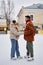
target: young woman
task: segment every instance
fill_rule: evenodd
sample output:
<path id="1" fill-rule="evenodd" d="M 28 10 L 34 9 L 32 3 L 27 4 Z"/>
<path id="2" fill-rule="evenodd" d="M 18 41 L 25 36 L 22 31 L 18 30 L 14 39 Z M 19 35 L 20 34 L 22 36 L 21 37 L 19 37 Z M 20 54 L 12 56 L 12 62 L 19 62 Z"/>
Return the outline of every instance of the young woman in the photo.
<path id="1" fill-rule="evenodd" d="M 13 23 L 10 27 L 10 33 L 11 45 L 11 59 L 16 59 L 15 56 L 15 51 L 16 53 L 17 58 L 21 59 L 22 57 L 20 55 L 19 47 L 18 43 L 19 35 L 23 34 L 19 32 L 19 28 L 18 25 L 14 19 L 12 22 Z"/>

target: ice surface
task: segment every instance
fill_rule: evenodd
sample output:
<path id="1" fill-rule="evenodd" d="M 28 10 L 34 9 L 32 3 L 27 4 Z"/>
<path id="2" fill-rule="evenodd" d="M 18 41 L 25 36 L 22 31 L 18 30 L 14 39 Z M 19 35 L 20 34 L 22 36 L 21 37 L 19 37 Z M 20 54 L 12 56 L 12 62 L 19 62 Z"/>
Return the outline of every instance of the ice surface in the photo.
<path id="1" fill-rule="evenodd" d="M 39 34 L 35 35 L 35 41 L 33 42 L 34 48 L 34 61 L 27 61 L 27 59 L 24 59 L 24 58 L 20 60 L 16 60 L 16 61 L 10 59 L 10 52 L 11 48 L 10 35 L 9 34 L 5 35 L 7 34 L 2 35 L 4 34 L 0 35 L 0 65 L 43 65 L 43 35 Z M 26 54 L 26 42 L 23 38 L 23 34 L 21 37 L 20 35 L 19 41 L 18 39 L 20 50 L 21 56 L 25 56 Z"/>

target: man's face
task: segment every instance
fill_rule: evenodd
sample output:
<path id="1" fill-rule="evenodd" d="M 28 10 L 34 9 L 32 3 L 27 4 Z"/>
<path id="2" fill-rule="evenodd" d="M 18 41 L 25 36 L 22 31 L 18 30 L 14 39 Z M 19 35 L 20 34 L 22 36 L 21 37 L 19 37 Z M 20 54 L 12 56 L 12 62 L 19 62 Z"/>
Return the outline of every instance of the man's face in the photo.
<path id="1" fill-rule="evenodd" d="M 29 20 L 30 19 L 25 17 L 25 21 Z"/>

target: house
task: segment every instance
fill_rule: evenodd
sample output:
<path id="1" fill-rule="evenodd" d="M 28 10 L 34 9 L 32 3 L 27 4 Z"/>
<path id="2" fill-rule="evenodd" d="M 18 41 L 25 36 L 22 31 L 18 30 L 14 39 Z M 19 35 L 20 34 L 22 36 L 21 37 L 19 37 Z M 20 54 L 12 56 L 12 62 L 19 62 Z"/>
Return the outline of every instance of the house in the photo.
<path id="1" fill-rule="evenodd" d="M 19 12 L 17 16 L 18 20 L 18 22 L 21 26 L 22 28 L 25 23 L 25 17 L 26 15 L 30 15 L 31 18 L 33 23 L 36 28 L 43 29 L 43 4 L 33 4 L 33 5 L 25 7 L 23 5 Z"/>

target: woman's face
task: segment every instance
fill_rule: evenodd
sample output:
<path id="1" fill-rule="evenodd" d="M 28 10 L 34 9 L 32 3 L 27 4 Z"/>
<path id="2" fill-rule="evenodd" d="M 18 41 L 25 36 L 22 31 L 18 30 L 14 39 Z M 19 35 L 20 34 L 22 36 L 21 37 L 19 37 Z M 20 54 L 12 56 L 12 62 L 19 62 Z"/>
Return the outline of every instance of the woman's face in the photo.
<path id="1" fill-rule="evenodd" d="M 17 27 L 19 25 L 16 23 L 15 22 L 14 27 Z"/>

